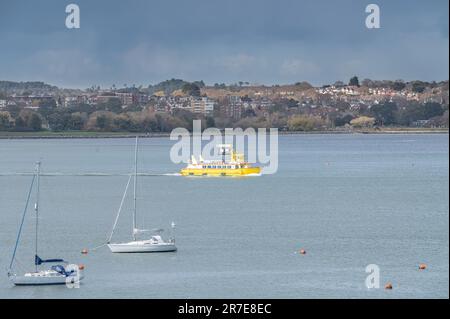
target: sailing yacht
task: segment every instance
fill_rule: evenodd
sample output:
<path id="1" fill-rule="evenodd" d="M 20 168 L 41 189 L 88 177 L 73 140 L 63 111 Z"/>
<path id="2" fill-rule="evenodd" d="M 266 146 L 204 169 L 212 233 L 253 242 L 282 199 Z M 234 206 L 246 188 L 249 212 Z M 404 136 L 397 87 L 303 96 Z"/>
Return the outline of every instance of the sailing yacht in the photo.
<path id="1" fill-rule="evenodd" d="M 78 284 L 83 278 L 82 268 L 75 265 L 68 265 L 68 263 L 62 259 L 41 259 L 38 255 L 38 238 L 39 204 L 40 193 L 39 189 L 40 179 L 40 161 L 36 165 L 36 171 L 33 177 L 29 190 L 26 203 L 14 249 L 8 272 L 8 277 L 14 285 L 46 285 L 69 284 Z M 20 239 L 33 188 L 36 183 L 36 200 L 34 208 L 35 214 L 35 260 L 34 264 L 35 268 L 35 272 L 28 272 L 22 275 L 18 275 L 12 271 L 13 266 L 16 259 L 16 254 Z M 58 263 L 50 267 L 50 269 L 40 269 L 39 266 L 46 263 Z"/>
<path id="2" fill-rule="evenodd" d="M 134 194 L 133 199 L 134 203 L 132 216 L 133 220 L 132 241 L 121 243 L 111 243 L 112 238 L 115 230 L 132 177 L 132 175 L 130 175 L 124 191 L 117 215 L 109 238 L 107 244 L 112 253 L 137 253 L 160 252 L 170 252 L 178 250 L 176 249 L 174 236 L 167 241 L 164 240 L 161 235 L 164 229 L 139 229 L 137 226 L 136 217 L 137 209 L 136 205 L 137 199 L 136 200 L 137 186 L 137 167 L 138 145 L 138 137 L 136 137 L 135 148 L 134 171 L 134 188 L 133 192 Z M 149 239 L 138 239 L 138 235 L 142 233 L 152 233 Z M 172 223 L 172 232 L 176 224 Z"/>

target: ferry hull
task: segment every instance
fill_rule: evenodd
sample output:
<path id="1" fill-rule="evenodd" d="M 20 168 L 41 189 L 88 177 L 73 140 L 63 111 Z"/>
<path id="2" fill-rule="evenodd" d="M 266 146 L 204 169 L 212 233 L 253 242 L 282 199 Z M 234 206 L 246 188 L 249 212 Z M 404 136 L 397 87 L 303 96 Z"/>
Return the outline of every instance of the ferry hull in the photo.
<path id="1" fill-rule="evenodd" d="M 206 169 L 200 168 L 187 168 L 180 170 L 180 174 L 184 176 L 238 176 L 257 175 L 261 173 L 261 167 L 247 167 L 249 168 L 229 169 L 212 169 L 204 168 Z"/>

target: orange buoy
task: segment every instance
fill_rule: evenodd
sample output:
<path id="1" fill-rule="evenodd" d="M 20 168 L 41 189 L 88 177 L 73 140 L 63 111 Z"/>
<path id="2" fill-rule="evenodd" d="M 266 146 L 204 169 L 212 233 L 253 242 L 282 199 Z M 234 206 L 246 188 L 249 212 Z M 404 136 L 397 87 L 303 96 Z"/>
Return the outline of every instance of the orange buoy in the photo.
<path id="1" fill-rule="evenodd" d="M 306 253 L 306 250 L 302 249 L 300 249 L 299 253 L 303 255 L 307 254 Z"/>
<path id="2" fill-rule="evenodd" d="M 419 270 L 425 270 L 427 267 L 427 265 L 423 263 L 422 263 L 420 264 L 419 265 Z"/>
<path id="3" fill-rule="evenodd" d="M 88 250 L 87 249 L 83 249 L 81 252 L 81 254 L 88 254 Z"/>
<path id="4" fill-rule="evenodd" d="M 78 265 L 78 269 L 80 270 L 84 270 L 85 266 L 83 264 L 79 264 L 81 265 Z"/>
<path id="5" fill-rule="evenodd" d="M 385 289 L 389 289 L 389 290 L 393 288 L 392 283 L 389 282 L 385 285 Z"/>

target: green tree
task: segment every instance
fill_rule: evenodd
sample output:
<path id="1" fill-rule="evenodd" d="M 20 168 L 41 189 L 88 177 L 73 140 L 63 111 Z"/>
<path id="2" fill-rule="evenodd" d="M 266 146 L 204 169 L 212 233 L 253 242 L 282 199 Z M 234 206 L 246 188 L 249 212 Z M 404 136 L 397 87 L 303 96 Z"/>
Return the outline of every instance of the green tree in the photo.
<path id="1" fill-rule="evenodd" d="M 197 84 L 193 83 L 187 83 L 182 86 L 182 92 L 185 94 L 192 96 L 198 97 L 201 95 L 201 91 L 199 86 Z"/>
<path id="2" fill-rule="evenodd" d="M 22 108 L 16 105 L 8 105 L 5 109 L 6 111 L 10 113 L 11 117 L 16 118 L 17 118 Z"/>
<path id="3" fill-rule="evenodd" d="M 99 104 L 97 107 L 100 110 L 109 111 L 115 113 L 120 113 L 122 110 L 122 103 L 120 99 L 116 97 L 112 97 L 107 100 L 107 102 Z"/>
<path id="4" fill-rule="evenodd" d="M 23 117 L 19 116 L 15 119 L 15 123 L 14 127 L 16 131 L 23 131 L 28 130 L 26 122 Z"/>
<path id="5" fill-rule="evenodd" d="M 421 81 L 415 81 L 411 83 L 412 87 L 412 91 L 418 93 L 423 93 L 426 88 L 426 83 Z"/>
<path id="6" fill-rule="evenodd" d="M 20 111 L 19 115 L 15 120 L 15 130 L 22 131 L 38 131 L 42 129 L 42 120 L 41 116 L 37 113 L 33 111 L 25 109 Z"/>
<path id="7" fill-rule="evenodd" d="M 371 127 L 373 126 L 375 122 L 375 118 L 364 116 L 360 116 L 362 117 L 358 117 L 350 121 L 350 124 L 355 127 L 360 128 L 364 128 Z"/>
<path id="8" fill-rule="evenodd" d="M 119 130 L 132 132 L 138 130 L 138 126 L 135 124 L 137 124 L 133 119 L 128 113 L 123 113 L 114 118 L 114 124 Z"/>
<path id="9" fill-rule="evenodd" d="M 87 115 L 86 113 L 82 113 L 76 112 L 78 113 L 72 113 L 67 123 L 67 129 L 70 130 L 82 130 L 84 127 L 87 120 Z"/>
<path id="10" fill-rule="evenodd" d="M 436 102 L 428 102 L 424 104 L 422 108 L 423 109 L 422 114 L 423 112 L 423 119 L 427 120 L 433 117 L 440 116 L 441 116 L 444 114 L 444 110 L 441 104 L 440 104 Z"/>
<path id="11" fill-rule="evenodd" d="M 71 116 L 70 113 L 64 112 L 65 111 L 61 111 L 59 112 L 55 112 L 51 114 L 48 116 L 48 120 L 49 128 L 53 131 L 62 131 L 67 130 L 68 122 Z"/>
<path id="12" fill-rule="evenodd" d="M 441 116 L 444 114 L 444 109 L 441 104 L 434 102 L 429 102 L 424 104 L 415 102 L 411 102 L 404 108 L 398 111 L 398 120 L 399 124 L 404 125 L 410 125 L 414 122 L 420 120 L 426 120 L 430 119 L 434 117 Z"/>
<path id="13" fill-rule="evenodd" d="M 155 113 L 146 111 L 142 112 L 141 111 L 139 125 L 140 126 L 140 130 L 146 132 L 153 132 L 160 131 L 160 126 L 159 128 L 158 122 L 156 118 Z"/>
<path id="14" fill-rule="evenodd" d="M 113 113 L 108 111 L 98 111 L 93 113 L 92 113 L 86 123 L 86 129 L 94 131 L 113 131 L 115 127 L 114 127 L 113 123 L 116 116 L 117 115 Z"/>
<path id="15" fill-rule="evenodd" d="M 360 86 L 358 77 L 356 76 L 354 76 L 350 79 L 349 84 L 351 86 L 358 86 L 358 87 Z"/>
<path id="16" fill-rule="evenodd" d="M 376 118 L 377 122 L 381 125 L 391 125 L 396 123 L 396 115 L 398 108 L 396 103 L 394 102 L 384 102 L 386 103 L 382 103 L 374 105 L 370 108 L 370 114 L 374 117 Z"/>
<path id="17" fill-rule="evenodd" d="M 77 112 L 81 113 L 85 113 L 90 114 L 96 111 L 97 109 L 93 106 L 92 106 L 88 104 L 82 103 L 77 105 L 76 105 L 69 108 L 69 112 L 73 113 L 77 113 Z"/>
<path id="18" fill-rule="evenodd" d="M 53 98 L 51 99 L 45 99 L 39 102 L 39 114 L 40 114 L 45 118 L 47 119 L 49 115 L 55 111 L 57 107 L 56 102 Z"/>
<path id="19" fill-rule="evenodd" d="M 38 131 L 42 129 L 42 119 L 40 115 L 34 112 L 32 112 L 27 121 L 27 125 L 30 129 L 34 131 Z"/>
<path id="20" fill-rule="evenodd" d="M 406 84 L 402 81 L 395 81 L 392 85 L 392 89 L 396 91 L 400 91 L 404 89 L 406 86 Z"/>
<path id="21" fill-rule="evenodd" d="M 343 126 L 350 123 L 353 120 L 354 116 L 350 114 L 341 114 L 343 115 L 339 115 L 333 119 L 333 122 L 334 126 L 338 127 Z"/>
<path id="22" fill-rule="evenodd" d="M 287 121 L 288 129 L 291 131 L 310 131 L 323 128 L 325 124 L 325 123 L 322 119 L 318 117 L 312 116 L 294 115 Z"/>
<path id="23" fill-rule="evenodd" d="M 108 117 L 104 115 L 98 115 L 96 119 L 96 126 L 101 130 L 105 130 L 110 127 L 110 122 Z"/>
<path id="24" fill-rule="evenodd" d="M 13 120 L 9 112 L 5 111 L 0 111 L 0 131 L 9 130 L 12 126 Z"/>

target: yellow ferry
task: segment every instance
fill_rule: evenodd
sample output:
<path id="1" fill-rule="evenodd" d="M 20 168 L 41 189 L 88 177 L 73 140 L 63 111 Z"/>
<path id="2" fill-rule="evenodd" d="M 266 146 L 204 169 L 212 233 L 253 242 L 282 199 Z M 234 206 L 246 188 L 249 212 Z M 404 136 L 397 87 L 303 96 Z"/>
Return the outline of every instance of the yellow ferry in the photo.
<path id="1" fill-rule="evenodd" d="M 221 151 L 223 157 L 222 161 L 209 161 L 205 160 L 200 156 L 198 162 L 193 155 L 187 167 L 181 170 L 180 174 L 184 176 L 238 176 L 259 175 L 261 172 L 261 168 L 253 165 L 245 161 L 244 154 L 239 154 L 233 151 L 231 145 L 218 145 Z M 226 161 L 225 155 L 229 154 L 229 161 Z"/>

